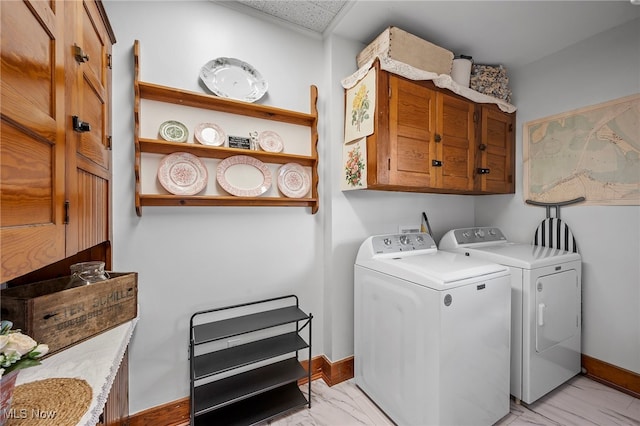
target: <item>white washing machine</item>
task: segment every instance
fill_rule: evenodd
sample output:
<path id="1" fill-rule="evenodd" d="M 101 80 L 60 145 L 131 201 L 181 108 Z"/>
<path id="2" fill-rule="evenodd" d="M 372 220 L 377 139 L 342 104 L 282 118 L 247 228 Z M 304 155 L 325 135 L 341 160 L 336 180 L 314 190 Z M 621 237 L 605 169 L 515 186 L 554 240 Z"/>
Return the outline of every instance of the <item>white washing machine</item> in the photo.
<path id="1" fill-rule="evenodd" d="M 509 391 L 510 287 L 508 267 L 439 250 L 428 233 L 370 236 L 360 247 L 355 264 L 354 349 L 355 383 L 398 425 L 492 425 L 510 412 Z"/>
<path id="2" fill-rule="evenodd" d="M 512 293 L 511 384 L 511 394 L 518 400 L 530 404 L 573 377 L 581 371 L 581 258 L 579 254 L 547 247 L 509 242 L 500 229 L 492 227 L 453 229 L 445 234 L 438 245 L 440 249 L 466 254 L 471 259 L 483 259 L 510 267 Z"/>

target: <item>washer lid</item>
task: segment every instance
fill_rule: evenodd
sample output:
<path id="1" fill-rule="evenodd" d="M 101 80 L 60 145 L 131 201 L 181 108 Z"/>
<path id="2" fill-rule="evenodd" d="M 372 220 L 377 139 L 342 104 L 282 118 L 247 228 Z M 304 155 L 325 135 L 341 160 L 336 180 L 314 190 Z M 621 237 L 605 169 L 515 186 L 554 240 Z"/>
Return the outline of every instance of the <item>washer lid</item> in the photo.
<path id="1" fill-rule="evenodd" d="M 462 254 L 438 251 L 433 253 L 391 258 L 389 257 L 360 260 L 357 265 L 424 286 L 438 290 L 443 290 L 497 277 L 507 275 L 509 270 L 504 266 L 492 263 L 483 260 L 470 258 Z"/>
<path id="2" fill-rule="evenodd" d="M 504 265 L 528 269 L 550 266 L 562 263 L 579 260 L 581 259 L 580 255 L 576 253 L 563 251 L 555 248 L 516 243 L 506 243 L 498 245 L 477 247 L 466 247 L 457 249 L 458 253 L 467 252 L 473 257 L 475 255 L 486 260 Z"/>

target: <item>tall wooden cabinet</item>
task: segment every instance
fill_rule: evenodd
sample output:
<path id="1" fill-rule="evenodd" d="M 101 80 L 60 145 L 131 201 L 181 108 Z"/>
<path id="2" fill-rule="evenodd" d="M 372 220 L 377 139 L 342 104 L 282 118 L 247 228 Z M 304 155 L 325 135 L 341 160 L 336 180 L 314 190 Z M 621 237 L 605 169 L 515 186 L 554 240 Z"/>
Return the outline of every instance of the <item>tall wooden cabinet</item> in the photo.
<path id="1" fill-rule="evenodd" d="M 482 105 L 435 86 L 431 81 L 415 81 L 378 69 L 376 87 L 376 110 L 373 134 L 367 137 L 367 185 L 369 189 L 418 192 L 473 194 L 514 192 L 514 153 L 515 135 L 513 129 L 515 114 L 504 113 L 495 105 Z"/>
<path id="2" fill-rule="evenodd" d="M 110 143 L 111 125 L 109 112 L 111 47 L 115 39 L 100 1 L 69 1 L 53 0 L 48 2 L 22 1 L 1 2 L 1 133 L 0 156 L 1 175 L 0 196 L 0 282 L 5 282 L 62 262 L 59 271 L 43 272 L 38 278 L 68 271 L 68 264 L 87 257 L 96 260 L 100 257 L 110 265 L 110 200 L 111 164 Z"/>
<path id="3" fill-rule="evenodd" d="M 0 282 L 15 285 L 69 274 L 69 266 L 73 263 L 86 260 L 104 260 L 110 269 L 111 212 L 111 125 L 110 108 L 111 86 L 111 48 L 115 38 L 100 0 L 57 0 L 41 1 L 25 0 L 21 1 L 0 1 L 0 49 L 1 57 L 0 80 Z M 124 361 L 118 373 L 117 385 L 112 388 L 103 417 L 104 424 L 119 424 L 128 418 L 128 365 Z"/>

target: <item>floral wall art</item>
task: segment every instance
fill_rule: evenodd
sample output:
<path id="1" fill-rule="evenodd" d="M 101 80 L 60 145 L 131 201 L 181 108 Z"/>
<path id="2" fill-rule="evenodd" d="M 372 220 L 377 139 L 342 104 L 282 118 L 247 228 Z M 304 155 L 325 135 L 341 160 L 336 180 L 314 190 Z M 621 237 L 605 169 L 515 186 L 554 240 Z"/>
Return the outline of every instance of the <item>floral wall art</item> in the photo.
<path id="1" fill-rule="evenodd" d="M 345 115 L 345 135 L 343 145 L 343 162 L 341 184 L 341 190 L 363 189 L 367 187 L 366 164 L 367 155 L 366 146 L 366 136 L 373 134 L 374 128 L 376 81 L 376 71 L 374 67 L 356 84 L 347 90 L 346 94 Z"/>

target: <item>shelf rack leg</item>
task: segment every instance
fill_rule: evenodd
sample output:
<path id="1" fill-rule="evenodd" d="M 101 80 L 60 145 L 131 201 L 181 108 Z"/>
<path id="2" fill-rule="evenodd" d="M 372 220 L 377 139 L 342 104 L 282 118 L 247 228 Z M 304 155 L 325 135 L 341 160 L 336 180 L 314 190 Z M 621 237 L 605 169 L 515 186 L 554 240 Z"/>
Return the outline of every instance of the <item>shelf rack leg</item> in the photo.
<path id="1" fill-rule="evenodd" d="M 312 365 L 312 322 L 313 316 L 310 312 L 309 317 L 309 336 L 308 359 L 308 408 L 311 409 L 311 387 Z"/>

